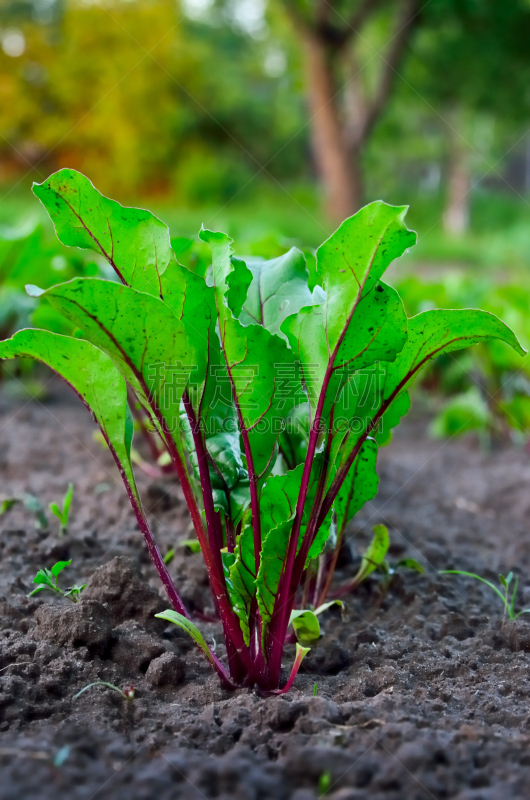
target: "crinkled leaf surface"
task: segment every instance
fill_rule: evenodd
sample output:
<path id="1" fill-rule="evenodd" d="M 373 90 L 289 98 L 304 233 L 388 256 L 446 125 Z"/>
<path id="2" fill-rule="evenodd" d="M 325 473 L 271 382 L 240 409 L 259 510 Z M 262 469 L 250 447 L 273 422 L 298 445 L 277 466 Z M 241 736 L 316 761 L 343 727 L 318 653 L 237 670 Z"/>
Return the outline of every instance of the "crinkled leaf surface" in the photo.
<path id="1" fill-rule="evenodd" d="M 281 422 L 295 402 L 292 389 L 279 386 L 279 373 L 295 369 L 294 355 L 282 339 L 258 325 L 243 326 L 235 317 L 244 301 L 252 275 L 239 261 L 231 259 L 231 239 L 224 234 L 203 231 L 200 236 L 211 244 L 213 261 L 213 280 L 215 290 L 220 342 L 228 373 L 229 380 L 235 394 L 244 427 L 248 430 L 256 474 L 260 474 L 269 466 L 281 428 Z"/>
<path id="2" fill-rule="evenodd" d="M 29 357 L 42 361 L 62 376 L 73 388 L 93 413 L 116 456 L 125 474 L 133 492 L 138 497 L 129 456 L 130 448 L 130 437 L 128 433 L 126 385 L 124 380 L 109 357 L 96 347 L 84 340 L 76 339 L 45 331 L 33 330 L 23 330 L 15 334 L 11 339 L 0 343 L 0 358 Z"/>
<path id="3" fill-rule="evenodd" d="M 302 307 L 311 305 L 316 302 L 320 303 L 326 298 L 320 287 L 316 287 L 315 298 L 308 287 L 308 273 L 304 254 L 298 248 L 294 247 L 280 257 L 268 260 L 247 260 L 246 264 L 252 273 L 252 280 L 239 319 L 244 325 L 253 324 L 260 324 L 272 333 L 285 337 L 280 330 L 280 326 L 286 317 L 299 311 Z"/>

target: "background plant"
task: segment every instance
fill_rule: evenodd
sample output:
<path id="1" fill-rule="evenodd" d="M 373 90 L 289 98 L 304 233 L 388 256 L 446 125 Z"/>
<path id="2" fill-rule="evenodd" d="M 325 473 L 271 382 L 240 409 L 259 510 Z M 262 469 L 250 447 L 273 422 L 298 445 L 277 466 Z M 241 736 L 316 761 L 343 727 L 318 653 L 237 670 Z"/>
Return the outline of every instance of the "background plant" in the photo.
<path id="1" fill-rule="evenodd" d="M 518 585 L 518 576 L 515 576 L 513 587 L 510 595 L 510 587 L 511 583 L 514 578 L 513 571 L 506 576 L 499 574 L 499 582 L 501 589 L 490 581 L 476 574 L 461 570 L 442 570 L 439 574 L 453 574 L 463 576 L 470 577 L 483 583 L 489 587 L 501 600 L 504 606 L 503 625 L 507 614 L 511 621 L 515 620 L 523 614 L 530 613 L 530 608 L 523 609 L 518 612 L 515 611 L 515 603 Z"/>
<path id="2" fill-rule="evenodd" d="M 73 170 L 62 170 L 33 189 L 48 210 L 63 244 L 94 249 L 108 260 L 120 282 L 80 277 L 47 290 L 29 286 L 30 295 L 42 297 L 81 332 L 77 338 L 38 330 L 21 331 L 0 346 L 1 357 L 25 356 L 40 359 L 60 373 L 90 408 L 115 459 L 144 538 L 174 608 L 161 615 L 187 630 L 227 686 L 256 686 L 264 692 L 287 691 L 307 650 L 299 642 L 291 676 L 280 689 L 281 660 L 289 622 L 300 603 L 318 598 L 328 578 L 324 547 L 377 491 L 376 459 L 378 446 L 390 442 L 392 429 L 411 406 L 407 390 L 419 371 L 435 357 L 489 339 L 501 339 L 524 354 L 513 332 L 494 315 L 478 310 L 430 310 L 407 320 L 399 294 L 380 279 L 389 264 L 415 242 L 415 234 L 404 225 L 405 208 L 374 202 L 343 223 L 309 261 L 296 247 L 272 261 L 244 261 L 234 257 L 228 235 L 203 229 L 199 238 L 211 248 L 211 266 L 203 275 L 178 264 L 165 225 L 146 211 L 125 208 L 99 194 L 85 177 Z M 182 486 L 205 561 L 227 648 L 227 670 L 191 621 L 154 540 L 136 485 L 130 457 L 134 423 L 127 399 L 138 402 L 160 447 L 165 449 Z M 309 565 L 318 560 L 317 576 Z"/>
<path id="3" fill-rule="evenodd" d="M 81 586 L 75 585 L 66 589 L 62 589 L 58 583 L 59 574 L 68 566 L 72 564 L 71 560 L 67 561 L 60 561 L 53 565 L 51 569 L 43 568 L 38 571 L 33 581 L 38 586 L 27 596 L 32 596 L 41 591 L 48 591 L 70 600 L 74 603 L 77 603 L 86 584 Z"/>

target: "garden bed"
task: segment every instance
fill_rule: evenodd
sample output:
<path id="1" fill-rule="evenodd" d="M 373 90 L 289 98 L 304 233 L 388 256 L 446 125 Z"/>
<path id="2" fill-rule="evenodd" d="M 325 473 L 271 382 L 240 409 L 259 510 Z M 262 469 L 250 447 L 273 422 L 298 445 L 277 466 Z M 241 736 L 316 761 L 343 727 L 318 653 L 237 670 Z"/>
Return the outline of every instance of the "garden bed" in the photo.
<path id="1" fill-rule="evenodd" d="M 384 595 L 373 576 L 357 593 L 346 597 L 343 617 L 334 609 L 321 619 L 325 636 L 306 658 L 292 691 L 282 698 L 264 699 L 247 691 L 224 692 L 206 662 L 183 633 L 152 616 L 170 605 L 163 597 L 111 457 L 94 439 L 90 415 L 53 380 L 46 404 L 0 399 L 0 485 L 3 496 L 29 491 L 46 503 L 62 498 L 70 480 L 75 486 L 69 535 L 57 538 L 57 521 L 51 516 L 49 533 L 35 531 L 31 514 L 17 505 L 0 518 L 0 798 L 128 798 L 212 798 L 310 800 L 325 792 L 337 800 L 503 799 L 524 797 L 530 776 L 529 681 L 530 624 L 523 619 L 502 626 L 502 604 L 488 588 L 470 579 L 437 575 L 437 569 L 470 569 L 491 579 L 514 568 L 520 576 L 519 606 L 530 605 L 528 522 L 530 506 L 530 457 L 526 451 L 505 446 L 484 453 L 473 438 L 438 443 L 427 438 L 425 421 L 418 412 L 403 424 L 390 447 L 380 451 L 380 492 L 355 518 L 352 556 L 344 553 L 336 580 L 345 580 L 357 571 L 356 552 L 368 544 L 374 523 L 387 524 L 392 542 L 390 560 L 409 555 L 426 565 L 426 575 L 401 572 Z M 150 507 L 154 530 L 164 554 L 189 532 L 187 512 L 178 485 L 142 478 L 138 481 Z M 178 547 L 170 568 L 189 608 L 207 617 L 214 613 L 201 556 Z M 79 607 L 44 594 L 26 598 L 37 569 L 71 557 L 72 565 L 62 574 L 63 584 L 89 582 Z M 135 700 L 128 704 L 116 692 L 98 687 L 73 700 L 77 691 L 97 679 L 135 687 Z M 219 625 L 197 619 L 202 631 L 223 657 Z M 287 646 L 284 663 L 287 674 L 295 649 Z"/>

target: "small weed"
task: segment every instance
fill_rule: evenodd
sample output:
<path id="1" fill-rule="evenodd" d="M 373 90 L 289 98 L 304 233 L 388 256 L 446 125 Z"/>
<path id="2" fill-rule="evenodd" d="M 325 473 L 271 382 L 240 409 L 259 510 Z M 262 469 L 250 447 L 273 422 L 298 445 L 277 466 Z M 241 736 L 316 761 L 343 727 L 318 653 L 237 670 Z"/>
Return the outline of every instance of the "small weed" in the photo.
<path id="1" fill-rule="evenodd" d="M 135 693 L 134 686 L 130 685 L 124 688 L 123 690 L 111 683 L 103 681 L 96 681 L 84 687 L 75 695 L 73 699 L 77 699 L 82 694 L 86 691 L 94 687 L 99 686 L 110 688 L 122 696 L 128 703 L 132 703 L 134 701 Z"/>
<path id="2" fill-rule="evenodd" d="M 473 573 L 459 570 L 442 570 L 439 574 L 455 574 L 473 578 L 485 584 L 495 592 L 500 598 L 504 605 L 503 625 L 504 625 L 507 613 L 510 620 L 513 621 L 523 614 L 530 613 L 530 608 L 523 609 L 516 613 L 515 610 L 515 600 L 518 584 L 518 577 L 515 575 L 513 590 L 509 599 L 509 588 L 514 576 L 511 571 L 506 577 L 499 573 L 499 581 L 504 591 L 504 593 L 495 585 L 486 579 Z"/>
<path id="3" fill-rule="evenodd" d="M 58 577 L 64 568 L 71 564 L 71 560 L 67 561 L 59 561 L 50 570 L 46 568 L 39 570 L 32 582 L 39 585 L 33 591 L 28 594 L 28 597 L 35 595 L 38 591 L 47 590 L 59 595 L 70 600 L 74 603 L 78 602 L 80 595 L 86 584 L 79 586 L 75 585 L 63 590 L 58 584 Z"/>
<path id="4" fill-rule="evenodd" d="M 318 693 L 318 686 L 316 682 L 315 681 L 313 692 L 313 696 L 315 696 L 316 697 Z"/>
<path id="5" fill-rule="evenodd" d="M 62 502 L 62 509 L 54 502 L 49 504 L 49 509 L 58 519 L 60 524 L 59 533 L 59 537 L 66 535 L 70 510 L 73 494 L 73 490 L 74 488 L 72 483 L 70 483 Z"/>

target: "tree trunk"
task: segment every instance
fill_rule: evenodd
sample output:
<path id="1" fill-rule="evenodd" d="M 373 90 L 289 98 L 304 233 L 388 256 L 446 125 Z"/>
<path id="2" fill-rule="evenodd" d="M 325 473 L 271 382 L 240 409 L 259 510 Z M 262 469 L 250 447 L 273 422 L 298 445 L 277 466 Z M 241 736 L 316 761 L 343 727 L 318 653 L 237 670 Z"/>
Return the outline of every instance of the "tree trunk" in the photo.
<path id="1" fill-rule="evenodd" d="M 468 147 L 462 135 L 463 122 L 461 113 L 457 111 L 448 116 L 449 123 L 447 127 L 448 163 L 446 206 L 443 218 L 444 231 L 453 236 L 460 236 L 468 230 L 469 224 L 469 206 L 471 187 L 471 172 L 469 164 L 469 158 Z"/>
<path id="2" fill-rule="evenodd" d="M 352 153 L 346 142 L 338 105 L 337 90 L 333 73 L 333 59 L 325 43 L 314 34 L 307 34 L 307 60 L 308 88 L 313 136 L 313 146 L 317 166 L 324 189 L 327 214 L 335 221 L 340 222 L 358 210 L 362 203 L 362 182 L 358 151 Z"/>

